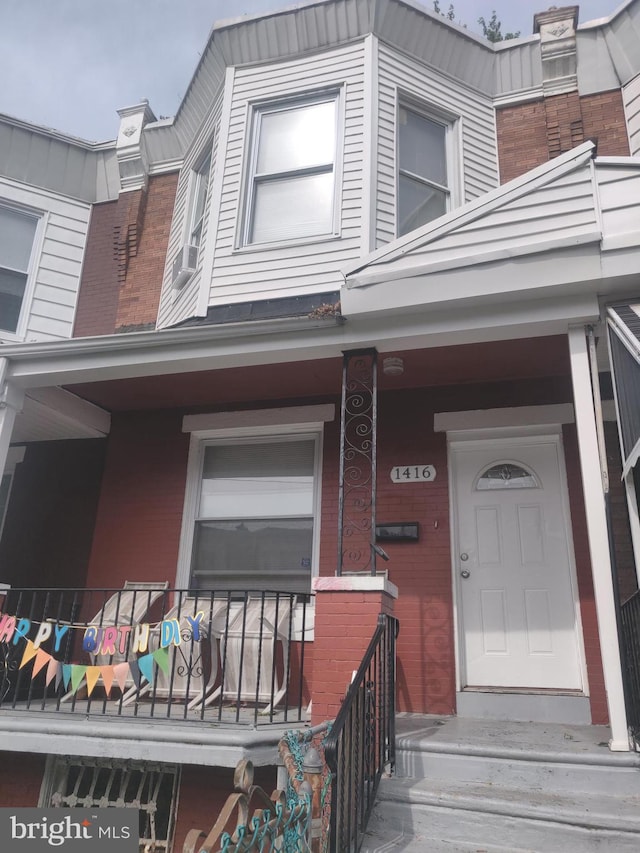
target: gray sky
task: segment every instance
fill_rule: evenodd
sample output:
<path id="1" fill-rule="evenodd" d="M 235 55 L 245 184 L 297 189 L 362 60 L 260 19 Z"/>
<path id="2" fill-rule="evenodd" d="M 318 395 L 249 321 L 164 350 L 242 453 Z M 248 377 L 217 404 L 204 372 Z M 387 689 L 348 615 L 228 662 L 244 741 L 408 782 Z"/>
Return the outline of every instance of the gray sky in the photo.
<path id="1" fill-rule="evenodd" d="M 269 11 L 293 4 L 287 0 L 0 0 L 0 112 L 91 140 L 101 141 L 114 138 L 118 127 L 117 109 L 147 98 L 156 116 L 175 114 L 215 20 Z M 532 33 L 533 14 L 547 8 L 554 0 L 455 0 L 456 19 L 477 34 L 480 29 L 476 19 L 481 15 L 488 19 L 495 8 L 504 32 L 520 30 L 523 37 Z M 620 4 L 620 0 L 581 0 L 580 23 L 611 14 Z M 440 0 L 441 9 L 449 8 L 449 0 Z M 433 7 L 431 0 L 421 0 L 428 9 Z"/>

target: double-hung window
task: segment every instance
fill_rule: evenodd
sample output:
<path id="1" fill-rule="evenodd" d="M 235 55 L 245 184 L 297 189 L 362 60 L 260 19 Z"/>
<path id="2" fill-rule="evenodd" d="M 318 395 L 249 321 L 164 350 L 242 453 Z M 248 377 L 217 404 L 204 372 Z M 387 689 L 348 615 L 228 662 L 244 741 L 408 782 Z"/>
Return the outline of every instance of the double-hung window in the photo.
<path id="1" fill-rule="evenodd" d="M 450 168 L 447 161 L 451 126 L 446 120 L 437 118 L 401 104 L 398 117 L 398 177 L 397 222 L 398 237 L 403 235 L 446 213 L 450 206 L 451 188 Z"/>
<path id="2" fill-rule="evenodd" d="M 319 450 L 319 434 L 302 433 L 289 436 L 262 436 L 201 442 L 196 495 L 190 587 L 198 589 L 283 591 L 305 593 L 310 592 L 317 510 L 317 473 Z"/>
<path id="3" fill-rule="evenodd" d="M 8 207 L 0 206 L 0 329 L 12 333 L 17 331 L 28 282 L 32 252 L 39 219 L 37 216 Z"/>
<path id="4" fill-rule="evenodd" d="M 251 161 L 244 233 L 244 244 L 264 243 L 315 237 L 334 234 L 336 227 L 336 165 L 338 97 L 334 92 L 311 100 L 286 102 L 254 108 Z"/>

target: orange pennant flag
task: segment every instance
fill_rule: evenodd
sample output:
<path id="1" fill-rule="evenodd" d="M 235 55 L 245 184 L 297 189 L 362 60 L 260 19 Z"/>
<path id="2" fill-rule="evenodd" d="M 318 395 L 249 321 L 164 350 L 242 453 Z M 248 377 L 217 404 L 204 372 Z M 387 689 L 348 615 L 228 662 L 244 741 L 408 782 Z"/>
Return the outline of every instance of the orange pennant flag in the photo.
<path id="1" fill-rule="evenodd" d="M 110 694 L 114 678 L 114 665 L 106 665 L 100 667 L 100 674 L 102 678 L 106 694 L 110 697 Z"/>
<path id="2" fill-rule="evenodd" d="M 88 666 L 85 674 L 87 685 L 87 692 L 88 696 L 90 696 L 100 676 L 100 671 L 101 667 L 97 666 Z"/>
<path id="3" fill-rule="evenodd" d="M 128 662 L 124 662 L 114 666 L 113 669 L 114 678 L 122 691 L 124 691 L 129 673 L 129 666 Z"/>
<path id="4" fill-rule="evenodd" d="M 32 678 L 34 678 L 40 671 L 49 661 L 51 657 L 48 653 L 41 648 L 39 648 L 36 655 L 34 664 L 32 672 Z"/>
<path id="5" fill-rule="evenodd" d="M 50 657 L 48 664 L 46 676 L 46 685 L 49 685 L 53 679 L 57 677 L 59 667 L 59 663 L 54 657 Z"/>
<path id="6" fill-rule="evenodd" d="M 21 662 L 19 668 L 24 667 L 30 660 L 36 656 L 38 651 L 31 640 L 27 640 L 26 645 Z"/>

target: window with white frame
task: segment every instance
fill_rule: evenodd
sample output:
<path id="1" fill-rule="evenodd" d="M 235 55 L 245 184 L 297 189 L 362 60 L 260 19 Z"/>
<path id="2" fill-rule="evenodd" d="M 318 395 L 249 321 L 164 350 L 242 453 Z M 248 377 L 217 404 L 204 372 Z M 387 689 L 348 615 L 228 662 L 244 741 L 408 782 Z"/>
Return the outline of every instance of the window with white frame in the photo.
<path id="1" fill-rule="evenodd" d="M 301 101 L 297 100 L 262 106 L 254 108 L 244 240 L 245 244 L 265 243 L 331 235 L 336 231 L 336 170 L 338 95 L 334 92 Z"/>
<path id="2" fill-rule="evenodd" d="M 197 589 L 283 591 L 305 593 L 310 592 L 317 526 L 317 495 L 320 435 L 312 433 L 300 433 L 288 436 L 260 435 L 238 439 L 205 440 L 198 442 L 198 465 L 192 471 L 191 487 L 194 491 L 193 541 L 190 586 Z"/>
<path id="3" fill-rule="evenodd" d="M 37 216 L 12 208 L 0 205 L 0 329 L 12 333 L 17 332 L 23 303 L 27 289 L 33 247 L 39 219 Z"/>
<path id="4" fill-rule="evenodd" d="M 73 808 L 102 808 L 115 807 L 136 809 L 139 816 L 139 853 L 171 851 L 174 830 L 179 770 L 175 765 L 125 760 L 71 757 L 50 757 L 41 795 L 41 807 L 46 808 L 54 807 Z"/>
<path id="5" fill-rule="evenodd" d="M 201 243 L 204 219 L 210 178 L 211 165 L 212 159 L 210 152 L 194 171 L 193 187 L 190 223 L 190 228 L 188 240 L 189 245 L 199 247 Z"/>
<path id="6" fill-rule="evenodd" d="M 451 199 L 451 168 L 448 161 L 451 145 L 452 123 L 415 107 L 400 103 L 398 115 L 398 151 L 397 232 L 400 237 L 449 211 Z"/>

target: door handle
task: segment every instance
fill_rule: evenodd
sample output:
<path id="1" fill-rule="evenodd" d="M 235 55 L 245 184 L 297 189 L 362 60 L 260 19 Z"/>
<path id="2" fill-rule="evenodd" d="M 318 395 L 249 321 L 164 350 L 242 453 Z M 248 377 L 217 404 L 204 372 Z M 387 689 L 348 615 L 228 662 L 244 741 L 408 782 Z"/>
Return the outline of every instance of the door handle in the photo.
<path id="1" fill-rule="evenodd" d="M 461 570 L 460 574 L 463 579 L 468 579 L 470 576 L 470 571 L 465 569 L 463 570 Z"/>

